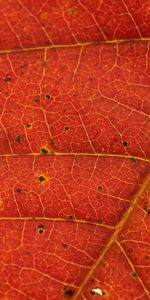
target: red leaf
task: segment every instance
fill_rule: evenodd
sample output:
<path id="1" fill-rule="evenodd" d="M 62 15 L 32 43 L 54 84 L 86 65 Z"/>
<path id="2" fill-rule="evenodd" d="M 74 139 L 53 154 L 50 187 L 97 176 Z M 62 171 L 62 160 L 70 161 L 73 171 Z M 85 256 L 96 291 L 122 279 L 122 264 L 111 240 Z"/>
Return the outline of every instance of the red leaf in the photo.
<path id="1" fill-rule="evenodd" d="M 0 260 L 0 300 L 61 300 L 65 299 L 80 300 L 99 300 L 105 298 L 109 300 L 146 300 L 150 298 L 150 217 L 149 182 L 150 130 L 149 113 L 150 109 L 149 46 L 150 7 L 149 0 L 130 1 L 101 0 L 62 0 L 56 1 L 11 0 L 0 2 L 1 21 L 0 55 L 0 110 L 1 114 L 0 133 L 0 219 L 1 223 L 0 236 L 1 243 Z"/>

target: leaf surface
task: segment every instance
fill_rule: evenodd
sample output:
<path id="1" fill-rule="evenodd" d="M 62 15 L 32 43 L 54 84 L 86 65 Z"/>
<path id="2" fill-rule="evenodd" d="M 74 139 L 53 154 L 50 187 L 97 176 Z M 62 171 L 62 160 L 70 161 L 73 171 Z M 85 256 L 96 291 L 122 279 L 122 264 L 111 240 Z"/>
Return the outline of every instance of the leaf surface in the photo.
<path id="1" fill-rule="evenodd" d="M 102 299 L 115 300 L 150 300 L 150 250 L 149 235 L 150 227 L 149 168 L 150 146 L 150 128 L 149 113 L 150 109 L 149 46 L 150 5 L 148 0 L 140 1 L 95 1 L 57 0 L 49 1 L 10 0 L 0 2 L 1 20 L 0 59 L 0 110 L 1 114 L 0 133 L 0 220 L 1 224 L 0 235 L 1 244 L 0 259 L 0 300 L 63 300 L 67 299 L 78 300 L 98 300 Z"/>

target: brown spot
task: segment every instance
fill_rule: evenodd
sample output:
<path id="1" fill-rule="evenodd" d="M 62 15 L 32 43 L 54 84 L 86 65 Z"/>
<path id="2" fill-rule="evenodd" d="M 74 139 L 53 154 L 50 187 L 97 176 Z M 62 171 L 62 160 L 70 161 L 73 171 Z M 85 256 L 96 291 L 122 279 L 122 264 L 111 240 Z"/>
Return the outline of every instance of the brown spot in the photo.
<path id="1" fill-rule="evenodd" d="M 98 187 L 98 191 L 102 191 L 103 188 L 100 184 Z"/>
<path id="2" fill-rule="evenodd" d="M 97 223 L 102 224 L 103 222 L 102 218 L 101 220 L 100 218 L 97 222 Z"/>
<path id="3" fill-rule="evenodd" d="M 27 254 L 30 255 L 31 255 L 31 251 L 27 251 Z"/>
<path id="4" fill-rule="evenodd" d="M 25 126 L 28 128 L 32 128 L 32 124 L 30 123 Z"/>
<path id="5" fill-rule="evenodd" d="M 46 180 L 46 178 L 42 175 L 40 176 L 38 176 L 38 180 L 41 182 L 47 181 Z"/>
<path id="6" fill-rule="evenodd" d="M 24 64 L 20 64 L 20 68 L 22 69 L 26 67 L 28 65 Z"/>
<path id="7" fill-rule="evenodd" d="M 64 130 L 66 133 L 69 129 L 69 126 L 64 126 Z"/>
<path id="8" fill-rule="evenodd" d="M 41 147 L 41 153 L 43 154 L 47 154 L 48 152 L 48 150 L 47 149 L 43 147 L 42 149 Z"/>
<path id="9" fill-rule="evenodd" d="M 150 214 L 150 203 L 146 201 L 144 204 L 144 210 L 148 213 L 146 214 Z"/>
<path id="10" fill-rule="evenodd" d="M 134 271 L 130 274 L 135 278 L 137 277 L 137 273 Z"/>
<path id="11" fill-rule="evenodd" d="M 68 248 L 70 246 L 68 244 L 64 243 L 62 243 L 63 248 Z"/>
<path id="12" fill-rule="evenodd" d="M 74 221 L 74 219 L 75 219 L 73 215 L 68 215 L 67 218 L 68 221 Z"/>
<path id="13" fill-rule="evenodd" d="M 46 94 L 45 97 L 47 100 L 51 100 L 53 98 L 48 94 Z"/>
<path id="14" fill-rule="evenodd" d="M 17 188 L 16 191 L 18 193 L 22 192 L 22 189 L 21 188 Z"/>
<path id="15" fill-rule="evenodd" d="M 68 288 L 64 290 L 64 297 L 69 298 L 71 298 L 73 296 L 74 292 L 71 288 Z"/>
<path id="16" fill-rule="evenodd" d="M 149 259 L 150 258 L 147 254 L 145 257 L 145 259 Z"/>
<path id="17" fill-rule="evenodd" d="M 44 20 L 45 19 L 46 20 L 47 19 L 49 15 L 48 12 L 43 12 L 40 14 L 40 18 Z"/>
<path id="18" fill-rule="evenodd" d="M 41 223 L 38 227 L 38 232 L 39 234 L 43 234 L 45 231 L 45 226 L 42 224 Z"/>
<path id="19" fill-rule="evenodd" d="M 127 147 L 128 146 L 128 142 L 126 141 L 124 141 L 123 144 L 124 147 Z"/>
<path id="20" fill-rule="evenodd" d="M 22 139 L 22 135 L 18 135 L 16 138 L 16 143 L 20 144 L 21 143 L 23 138 Z"/>
<path id="21" fill-rule="evenodd" d="M 34 97 L 34 102 L 39 102 L 40 100 L 40 96 L 38 95 Z"/>
<path id="22" fill-rule="evenodd" d="M 4 78 L 4 82 L 10 82 L 12 80 L 11 76 L 7 74 Z"/>
<path id="23" fill-rule="evenodd" d="M 51 146 L 55 146 L 55 142 L 54 139 L 50 139 Z"/>
<path id="24" fill-rule="evenodd" d="M 76 15 L 78 10 L 77 9 L 76 7 L 71 7 L 73 8 L 68 9 L 68 14 L 72 16 L 75 16 Z"/>
<path id="25" fill-rule="evenodd" d="M 133 163 L 137 162 L 136 161 L 136 159 L 132 157 L 131 159 L 130 157 L 130 161 Z"/>

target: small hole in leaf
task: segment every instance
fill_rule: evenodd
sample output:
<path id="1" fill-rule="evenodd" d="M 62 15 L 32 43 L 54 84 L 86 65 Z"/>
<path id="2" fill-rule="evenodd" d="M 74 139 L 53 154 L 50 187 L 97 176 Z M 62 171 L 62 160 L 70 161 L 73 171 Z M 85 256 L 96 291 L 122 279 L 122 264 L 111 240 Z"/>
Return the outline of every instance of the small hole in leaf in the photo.
<path id="1" fill-rule="evenodd" d="M 46 178 L 42 175 L 40 176 L 38 176 L 38 180 L 41 182 L 47 181 L 46 180 Z"/>
<path id="2" fill-rule="evenodd" d="M 71 298 L 73 296 L 74 292 L 71 288 L 68 288 L 64 290 L 64 297 L 69 298 Z"/>
<path id="3" fill-rule="evenodd" d="M 11 76 L 7 74 L 4 78 L 4 82 L 10 82 L 12 80 Z"/>
<path id="4" fill-rule="evenodd" d="M 46 94 L 45 97 L 48 101 L 49 100 L 51 99 L 51 96 L 48 94 Z"/>
<path id="5" fill-rule="evenodd" d="M 69 130 L 69 126 L 64 126 L 64 132 L 67 132 Z"/>
<path id="6" fill-rule="evenodd" d="M 39 102 L 40 100 L 40 96 L 38 95 L 34 97 L 34 102 Z"/>
<path id="7" fill-rule="evenodd" d="M 38 232 L 39 234 L 43 234 L 45 231 L 45 226 L 42 224 L 41 223 L 38 227 Z"/>
<path id="8" fill-rule="evenodd" d="M 102 191 L 103 188 L 100 184 L 98 187 L 98 191 Z"/>
<path id="9" fill-rule="evenodd" d="M 124 147 L 127 147 L 128 146 L 128 142 L 126 141 L 124 141 L 123 144 Z"/>
<path id="10" fill-rule="evenodd" d="M 20 144 L 22 141 L 22 135 L 18 135 L 16 138 L 16 143 Z"/>

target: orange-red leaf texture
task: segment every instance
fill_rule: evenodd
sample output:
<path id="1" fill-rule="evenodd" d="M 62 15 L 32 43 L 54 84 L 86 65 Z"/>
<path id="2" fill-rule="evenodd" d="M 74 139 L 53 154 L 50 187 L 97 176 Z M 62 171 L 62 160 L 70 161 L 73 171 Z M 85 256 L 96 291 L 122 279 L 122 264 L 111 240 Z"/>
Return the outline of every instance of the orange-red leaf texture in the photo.
<path id="1" fill-rule="evenodd" d="M 8 0 L 0 0 L 0 7 L 0 222 L 0 300 L 145 300 L 150 298 L 150 148 L 150 0 Z"/>

